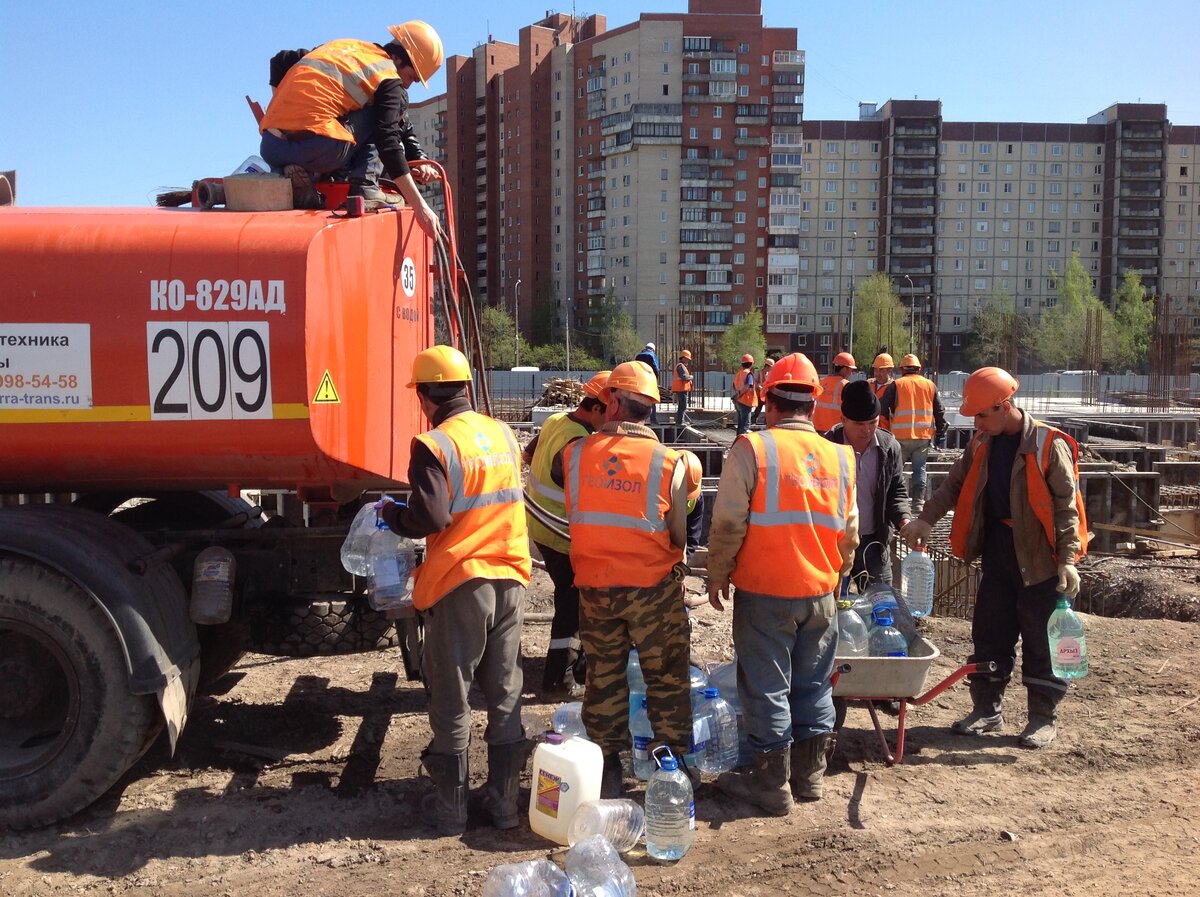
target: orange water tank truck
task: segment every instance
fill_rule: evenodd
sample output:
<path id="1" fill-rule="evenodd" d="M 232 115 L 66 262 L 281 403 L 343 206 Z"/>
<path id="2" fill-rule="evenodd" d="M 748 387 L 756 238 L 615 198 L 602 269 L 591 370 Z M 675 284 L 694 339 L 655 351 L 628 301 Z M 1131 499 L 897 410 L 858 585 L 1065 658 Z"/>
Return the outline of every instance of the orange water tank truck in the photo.
<path id="1" fill-rule="evenodd" d="M 328 213 L 4 208 L 0 213 L 0 489 L 0 751 L 0 829 L 44 825 L 76 812 L 107 791 L 166 727 L 173 748 L 198 687 L 224 673 L 244 650 L 297 654 L 374 649 L 413 636 L 367 608 L 362 582 L 344 571 L 337 553 L 362 493 L 403 487 L 412 437 L 425 427 L 413 391 L 405 388 L 410 358 L 433 342 L 434 245 L 406 210 L 339 219 Z M 189 611 L 194 578 L 211 574 L 227 594 L 227 613 L 198 626 Z M 240 496 L 278 490 L 286 513 L 269 515 Z"/>

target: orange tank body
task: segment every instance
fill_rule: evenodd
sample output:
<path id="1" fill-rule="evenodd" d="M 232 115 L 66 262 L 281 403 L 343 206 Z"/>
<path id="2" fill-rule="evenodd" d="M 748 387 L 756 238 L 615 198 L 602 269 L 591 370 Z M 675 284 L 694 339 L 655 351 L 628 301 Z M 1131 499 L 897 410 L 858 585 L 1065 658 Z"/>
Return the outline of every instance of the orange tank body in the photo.
<path id="1" fill-rule="evenodd" d="M 323 212 L 238 213 L 230 211 L 33 209 L 0 209 L 0 492 L 52 492 L 139 489 L 172 490 L 276 488 L 329 493 L 342 500 L 367 488 L 406 478 L 411 438 L 425 427 L 414 392 L 406 387 L 410 357 L 433 342 L 431 244 L 407 210 L 339 220 Z"/>

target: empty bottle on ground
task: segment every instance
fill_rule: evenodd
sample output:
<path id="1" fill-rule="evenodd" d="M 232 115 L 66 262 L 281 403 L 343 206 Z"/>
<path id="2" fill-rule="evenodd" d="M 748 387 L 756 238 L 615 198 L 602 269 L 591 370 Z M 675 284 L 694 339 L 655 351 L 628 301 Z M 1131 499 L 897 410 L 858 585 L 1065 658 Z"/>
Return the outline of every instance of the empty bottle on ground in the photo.
<path id="1" fill-rule="evenodd" d="M 852 657 L 867 656 L 869 652 L 869 637 L 868 628 L 862 617 L 854 610 L 852 601 L 847 598 L 838 602 L 839 611 L 837 617 L 839 638 L 836 656 L 841 657 Z"/>
<path id="2" fill-rule="evenodd" d="M 655 758 L 658 768 L 651 777 L 646 791 L 645 802 L 647 853 L 655 859 L 674 861 L 684 857 L 694 840 L 695 812 L 691 782 L 686 773 L 679 768 L 679 763 L 667 747 L 661 746 L 655 750 Z"/>
<path id="3" fill-rule="evenodd" d="M 569 897 L 573 894 L 572 887 L 567 875 L 553 863 L 545 859 L 500 865 L 492 868 L 483 886 L 482 897 L 524 897 L 529 894 L 549 897 Z"/>
<path id="4" fill-rule="evenodd" d="M 908 644 L 902 633 L 894 626 L 891 612 L 885 609 L 877 612 L 876 617 L 877 624 L 871 631 L 869 637 L 869 644 L 870 656 L 877 657 L 908 657 Z"/>
<path id="5" fill-rule="evenodd" d="M 415 547 L 411 541 L 392 532 L 385 522 L 381 519 L 376 522 L 376 532 L 372 535 L 369 550 L 369 557 L 371 568 L 371 586 L 369 594 L 369 604 L 375 611 L 398 610 L 412 605 L 411 575 L 415 566 Z"/>
<path id="6" fill-rule="evenodd" d="M 603 835 L 619 853 L 626 853 L 638 844 L 644 833 L 644 810 L 636 801 L 626 799 L 590 801 L 581 805 L 575 815 L 568 833 L 568 842 L 572 846 L 594 835 Z"/>
<path id="7" fill-rule="evenodd" d="M 716 774 L 729 771 L 737 766 L 739 751 L 739 734 L 737 718 L 733 709 L 721 696 L 717 687 L 708 687 L 704 692 L 707 709 L 708 727 L 708 738 L 704 751 L 700 757 L 699 767 L 704 772 Z"/>
<path id="8" fill-rule="evenodd" d="M 648 705 L 647 698 L 643 697 L 630 725 L 632 748 L 632 755 L 633 771 L 639 780 L 648 781 L 657 766 L 649 753 L 649 746 L 654 737 L 652 728 L 648 716 Z"/>
<path id="9" fill-rule="evenodd" d="M 575 897 L 636 897 L 636 884 L 632 870 L 621 859 L 616 849 L 603 834 L 595 834 L 574 844 L 567 853 L 565 860 L 566 873 L 574 890 Z"/>
<path id="10" fill-rule="evenodd" d="M 1067 679 L 1083 678 L 1088 672 L 1088 658 L 1083 621 L 1071 608 L 1070 601 L 1065 595 L 1059 595 L 1056 602 L 1056 609 L 1052 612 L 1047 627 L 1052 665 L 1052 670 L 1055 676 Z"/>
<path id="11" fill-rule="evenodd" d="M 901 594 L 911 614 L 915 617 L 928 615 L 932 611 L 934 594 L 934 566 L 927 552 L 922 548 L 914 548 L 905 557 L 901 565 Z"/>

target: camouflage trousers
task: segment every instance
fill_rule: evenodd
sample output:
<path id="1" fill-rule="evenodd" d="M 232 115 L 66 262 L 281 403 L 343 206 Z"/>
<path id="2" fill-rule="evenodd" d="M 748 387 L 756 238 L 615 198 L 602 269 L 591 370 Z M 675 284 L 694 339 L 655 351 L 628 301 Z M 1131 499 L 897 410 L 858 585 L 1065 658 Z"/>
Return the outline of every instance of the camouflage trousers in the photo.
<path id="1" fill-rule="evenodd" d="M 580 588 L 580 636 L 589 662 L 582 715 L 589 737 L 610 755 L 630 747 L 627 667 L 630 648 L 636 644 L 647 692 L 647 710 L 655 736 L 650 748 L 665 744 L 681 757 L 688 750 L 692 726 L 689 677 L 690 631 L 684 602 L 683 581 L 686 568 L 679 564 L 660 583 L 649 587 Z"/>

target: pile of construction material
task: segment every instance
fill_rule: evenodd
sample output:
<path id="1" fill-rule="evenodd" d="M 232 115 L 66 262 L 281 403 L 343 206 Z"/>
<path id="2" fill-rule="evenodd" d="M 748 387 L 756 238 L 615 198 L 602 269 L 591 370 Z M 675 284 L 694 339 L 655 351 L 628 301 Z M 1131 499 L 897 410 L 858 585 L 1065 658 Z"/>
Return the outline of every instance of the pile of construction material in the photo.
<path id="1" fill-rule="evenodd" d="M 568 406 L 574 408 L 580 403 L 585 396 L 582 382 L 574 379 L 564 378 L 552 378 L 543 384 L 544 390 L 543 395 L 538 404 L 544 406 Z"/>

